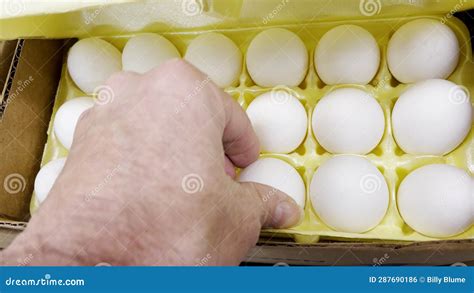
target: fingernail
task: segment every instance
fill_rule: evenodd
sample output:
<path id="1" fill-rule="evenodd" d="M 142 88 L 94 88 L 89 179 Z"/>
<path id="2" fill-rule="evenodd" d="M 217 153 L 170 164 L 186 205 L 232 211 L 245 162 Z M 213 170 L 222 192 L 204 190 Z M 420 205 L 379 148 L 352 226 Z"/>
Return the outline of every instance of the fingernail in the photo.
<path id="1" fill-rule="evenodd" d="M 275 228 L 282 228 L 294 226 L 300 223 L 303 217 L 302 216 L 301 208 L 287 201 L 281 201 L 277 206 L 274 215 L 274 224 Z"/>

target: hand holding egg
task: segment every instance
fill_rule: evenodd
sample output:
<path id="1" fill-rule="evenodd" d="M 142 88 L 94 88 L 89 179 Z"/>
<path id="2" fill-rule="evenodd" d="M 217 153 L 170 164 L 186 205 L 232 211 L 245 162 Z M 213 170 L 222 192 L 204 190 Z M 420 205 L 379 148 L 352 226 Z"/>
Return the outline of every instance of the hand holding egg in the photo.
<path id="1" fill-rule="evenodd" d="M 264 184 L 275 188 L 288 195 L 302 208 L 304 208 L 305 202 L 305 185 L 301 177 L 293 167 L 287 163 L 281 160 L 273 158 L 262 158 L 253 163 L 241 171 L 239 175 L 239 182 L 252 182 Z"/>
<path id="2" fill-rule="evenodd" d="M 183 60 L 172 60 L 144 74 L 118 73 L 106 83 L 115 93 L 114 102 L 94 107 L 81 119 L 74 131 L 79 140 L 75 140 L 55 187 L 51 189 L 47 203 L 29 224 L 27 231 L 35 231 L 36 235 L 55 235 L 66 252 L 76 254 L 72 248 L 87 247 L 89 258 L 65 258 L 63 254 L 48 254 L 49 261 L 59 265 L 71 264 L 86 265 L 98 263 L 106 259 L 113 259 L 115 265 L 150 265 L 156 263 L 156 259 L 149 257 L 159 251 L 186 251 L 187 257 L 184 263 L 182 258 L 172 254 L 162 263 L 172 265 L 195 265 L 199 260 L 203 251 L 214 251 L 210 264 L 221 265 L 237 265 L 256 243 L 262 226 L 284 228 L 296 225 L 302 216 L 300 206 L 283 192 L 270 186 L 251 182 L 238 182 L 224 171 L 226 166 L 246 168 L 257 159 L 259 150 L 258 140 L 244 111 L 231 97 L 211 82 L 205 84 L 185 106 L 181 107 L 182 100 L 195 89 L 196 84 L 207 76 Z M 280 172 L 284 175 L 289 174 L 295 182 L 290 184 L 287 191 L 298 197 L 299 204 L 304 204 L 304 185 L 297 171 L 280 161 Z M 49 175 L 44 173 L 49 169 L 47 164 L 38 176 L 37 193 L 40 200 L 45 197 L 61 166 L 56 166 Z M 118 249 L 123 246 L 117 242 L 109 242 L 111 235 L 119 235 L 122 243 L 134 243 L 140 250 L 134 250 L 133 257 L 116 258 Z M 107 233 L 92 233 L 96 227 L 107 227 Z M 34 261 L 41 262 L 46 255 L 41 254 Z M 75 229 L 57 229 L 64 224 Z M 46 176 L 46 183 L 40 184 Z"/>

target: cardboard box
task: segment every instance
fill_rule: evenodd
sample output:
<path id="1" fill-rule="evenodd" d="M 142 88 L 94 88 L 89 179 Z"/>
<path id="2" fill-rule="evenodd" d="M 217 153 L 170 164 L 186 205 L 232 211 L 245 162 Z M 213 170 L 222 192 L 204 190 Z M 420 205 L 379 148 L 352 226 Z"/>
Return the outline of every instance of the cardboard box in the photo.
<path id="1" fill-rule="evenodd" d="M 64 57 L 72 41 L 65 39 L 56 40 L 36 39 L 20 40 L 0 42 L 0 85 L 3 89 L 2 94 L 2 105 L 0 109 L 0 183 L 5 188 L 0 188 L 0 248 L 4 248 L 25 228 L 30 216 L 28 211 L 35 176 L 39 169 L 42 155 L 47 136 L 47 131 Z M 249 252 L 245 262 L 251 264 L 308 265 L 448 265 L 456 263 L 474 265 L 474 240 L 456 240 L 407 243 L 372 241 L 361 242 L 324 240 L 314 244 L 297 244 L 288 239 L 274 238 L 267 236 L 259 241 L 258 245 Z M 473 13 L 468 11 L 464 15 L 465 19 L 471 22 L 467 25 L 472 29 L 474 25 L 473 17 L 465 17 Z"/>
<path id="2" fill-rule="evenodd" d="M 19 40 L 3 42 L 0 53 L 2 60 L 0 71 L 3 75 L 2 105 L 0 109 L 0 175 L 2 187 L 0 194 L 0 227 L 18 230 L 23 229 L 29 218 L 29 204 L 33 190 L 34 177 L 39 170 L 42 155 L 47 136 L 46 130 L 49 123 L 57 87 L 60 76 L 65 44 L 64 40 Z"/>

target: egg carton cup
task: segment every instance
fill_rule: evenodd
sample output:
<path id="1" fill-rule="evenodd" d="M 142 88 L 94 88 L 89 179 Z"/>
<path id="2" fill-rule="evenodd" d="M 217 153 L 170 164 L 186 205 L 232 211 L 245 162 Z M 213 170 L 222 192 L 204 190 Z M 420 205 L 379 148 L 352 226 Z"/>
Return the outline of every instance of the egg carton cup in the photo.
<path id="1" fill-rule="evenodd" d="M 174 44 L 183 56 L 190 41 L 200 34 L 211 31 L 223 33 L 234 41 L 244 55 L 243 68 L 237 86 L 224 89 L 245 109 L 258 95 L 275 90 L 289 91 L 299 99 L 305 108 L 308 116 L 307 134 L 303 142 L 294 152 L 288 154 L 262 153 L 260 157 L 272 157 L 284 160 L 295 167 L 305 182 L 306 192 L 305 216 L 303 222 L 296 227 L 285 229 L 263 229 L 262 234 L 268 237 L 292 237 L 296 243 L 313 243 L 323 239 L 333 239 L 349 241 L 425 241 L 438 239 L 419 234 L 404 222 L 397 208 L 396 196 L 398 187 L 407 174 L 422 166 L 435 163 L 450 164 L 465 170 L 472 175 L 474 171 L 474 132 L 472 128 L 465 140 L 455 150 L 444 156 L 423 156 L 406 154 L 397 144 L 393 136 L 391 124 L 391 113 L 396 100 L 408 85 L 400 83 L 391 75 L 387 65 L 387 44 L 392 34 L 402 25 L 412 20 L 423 18 L 430 18 L 444 23 L 452 29 L 459 40 L 461 52 L 458 66 L 448 79 L 466 88 L 470 93 L 474 93 L 474 67 L 469 32 L 463 23 L 455 17 L 448 18 L 444 15 L 421 16 L 345 21 L 319 22 L 278 26 L 294 32 L 302 39 L 309 53 L 309 69 L 303 82 L 297 87 L 279 86 L 275 88 L 264 88 L 255 84 L 248 73 L 245 64 L 245 56 L 249 43 L 260 32 L 271 27 L 255 26 L 256 27 L 186 32 L 155 32 L 164 36 Z M 368 154 L 364 156 L 376 166 L 384 176 L 388 185 L 390 195 L 389 205 L 384 218 L 376 227 L 364 233 L 351 233 L 336 231 L 330 228 L 319 219 L 312 206 L 309 194 L 309 184 L 316 169 L 327 160 L 334 156 L 323 148 L 314 137 L 311 124 L 313 109 L 320 99 L 332 90 L 343 87 L 356 87 L 372 93 L 381 106 L 385 116 L 385 130 L 381 142 Z M 314 49 L 324 33 L 341 24 L 353 24 L 363 27 L 373 35 L 377 42 L 381 51 L 381 61 L 376 76 L 368 85 L 326 85 L 316 74 L 314 66 Z M 48 138 L 42 160 L 42 165 L 54 159 L 67 156 L 68 152 L 60 143 L 53 132 L 53 120 L 58 109 L 66 100 L 87 95 L 78 89 L 68 74 L 65 59 L 48 133 Z M 132 35 L 104 36 L 102 38 L 122 50 L 126 42 Z M 474 239 L 474 226 L 463 233 L 446 239 Z M 39 207 L 34 195 L 30 207 L 32 213 Z M 381 184 L 377 182 L 368 182 L 368 188 L 373 184 Z M 470 97 L 472 105 L 474 99 Z"/>

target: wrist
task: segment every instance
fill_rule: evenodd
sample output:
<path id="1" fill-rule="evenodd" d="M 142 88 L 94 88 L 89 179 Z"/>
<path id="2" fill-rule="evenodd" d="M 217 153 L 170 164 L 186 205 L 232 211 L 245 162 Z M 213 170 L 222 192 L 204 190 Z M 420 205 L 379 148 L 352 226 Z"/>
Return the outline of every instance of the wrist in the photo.
<path id="1" fill-rule="evenodd" d="M 104 211 L 117 210 L 117 205 L 97 200 L 84 201 L 83 197 L 79 197 L 75 194 L 62 190 L 58 192 L 59 188 L 51 192 L 50 197 L 32 217 L 27 227 L 2 253 L 0 259 L 4 265 L 95 265 L 102 262 L 113 263 L 118 262 L 113 253 L 121 248 L 120 244 L 108 239 L 107 223 L 111 222 Z"/>

